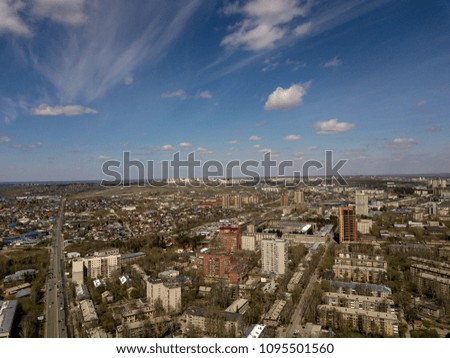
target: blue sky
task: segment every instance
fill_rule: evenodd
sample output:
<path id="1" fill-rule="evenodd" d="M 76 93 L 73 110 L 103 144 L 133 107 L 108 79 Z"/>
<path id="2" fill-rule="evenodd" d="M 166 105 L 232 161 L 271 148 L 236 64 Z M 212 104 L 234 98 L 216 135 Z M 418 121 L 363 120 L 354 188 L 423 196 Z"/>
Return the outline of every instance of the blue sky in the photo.
<path id="1" fill-rule="evenodd" d="M 294 160 L 299 165 L 309 159 L 324 160 L 324 150 L 333 149 L 336 160 L 344 158 L 349 160 L 343 171 L 348 174 L 396 174 L 450 172 L 450 80 L 450 4 L 446 1 L 329 1 L 325 0 L 171 1 L 0 0 L 0 181 L 61 180 L 101 179 L 101 164 L 108 159 L 121 159 L 124 150 L 130 151 L 134 159 L 162 161 L 180 150 L 184 155 L 193 150 L 201 160 L 215 159 L 225 163 L 235 159 L 260 159 L 268 149 L 277 160 Z"/>

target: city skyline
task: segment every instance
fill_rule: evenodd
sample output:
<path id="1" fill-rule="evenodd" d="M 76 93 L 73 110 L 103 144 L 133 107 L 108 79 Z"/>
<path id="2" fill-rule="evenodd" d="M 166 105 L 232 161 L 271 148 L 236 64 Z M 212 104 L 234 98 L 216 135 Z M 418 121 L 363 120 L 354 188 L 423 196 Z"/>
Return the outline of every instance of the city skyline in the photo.
<path id="1" fill-rule="evenodd" d="M 443 2 L 347 1 L 304 1 L 286 0 L 274 2 L 259 0 L 228 2 L 175 1 L 168 3 L 151 2 L 61 1 L 36 0 L 30 3 L 0 1 L 0 63 L 2 70 L 0 86 L 0 181 L 99 180 L 103 178 L 102 163 L 110 159 L 121 160 L 124 151 L 130 151 L 134 160 L 154 160 L 157 164 L 179 151 L 185 156 L 193 150 L 201 160 L 260 160 L 268 150 L 277 161 L 292 160 L 300 164 L 308 160 L 321 160 L 325 150 L 333 150 L 336 160 L 349 159 L 342 172 L 346 175 L 450 173 L 448 134 L 449 54 L 449 5 Z"/>

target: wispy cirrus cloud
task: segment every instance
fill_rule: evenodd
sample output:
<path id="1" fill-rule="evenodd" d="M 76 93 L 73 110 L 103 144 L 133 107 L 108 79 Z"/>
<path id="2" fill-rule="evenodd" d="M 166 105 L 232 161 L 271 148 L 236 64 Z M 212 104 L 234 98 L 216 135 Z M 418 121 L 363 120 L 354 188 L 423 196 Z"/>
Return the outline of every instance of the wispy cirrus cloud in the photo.
<path id="1" fill-rule="evenodd" d="M 127 75 L 123 80 L 123 84 L 126 86 L 131 86 L 134 82 L 134 77 L 131 75 Z"/>
<path id="2" fill-rule="evenodd" d="M 13 139 L 9 136 L 5 135 L 0 135 L 0 143 L 10 143 L 12 140 Z"/>
<path id="3" fill-rule="evenodd" d="M 182 148 L 188 148 L 192 146 L 192 144 L 188 142 L 183 142 L 179 143 L 179 146 Z"/>
<path id="4" fill-rule="evenodd" d="M 386 142 L 386 147 L 391 148 L 397 149 L 401 149 L 408 148 L 416 144 L 416 142 L 417 142 L 415 138 L 405 138 L 401 137 L 403 138 L 396 138 L 391 141 L 387 143 Z"/>
<path id="5" fill-rule="evenodd" d="M 41 148 L 43 144 L 43 143 L 39 141 L 35 143 L 22 144 L 18 143 L 12 144 L 9 146 L 14 149 L 25 150 L 25 151 L 30 150 Z"/>
<path id="6" fill-rule="evenodd" d="M 161 95 L 161 98 L 179 98 L 183 100 L 187 99 L 187 95 L 185 91 L 181 89 L 178 90 L 170 92 L 166 92 Z"/>
<path id="7" fill-rule="evenodd" d="M 324 63 L 323 63 L 322 67 L 326 68 L 333 67 L 338 67 L 342 64 L 342 60 L 339 57 L 335 56 L 335 57 L 329 60 Z"/>
<path id="8" fill-rule="evenodd" d="M 314 126 L 315 129 L 318 134 L 330 135 L 335 134 L 347 132 L 355 127 L 355 124 L 347 122 L 341 122 L 336 119 L 329 119 L 331 120 L 321 121 L 317 121 Z"/>
<path id="9" fill-rule="evenodd" d="M 260 141 L 262 138 L 258 136 L 254 135 L 251 136 L 247 139 L 250 141 L 254 141 L 252 142 L 256 141 Z"/>
<path id="10" fill-rule="evenodd" d="M 32 109 L 31 112 L 32 115 L 41 116 L 76 116 L 90 114 L 96 114 L 97 112 L 96 110 L 91 108 L 78 105 L 55 106 L 51 106 L 47 104 L 42 104 Z"/>
<path id="11" fill-rule="evenodd" d="M 126 77 L 144 64 L 151 66 L 159 62 L 166 54 L 169 48 L 179 36 L 200 5 L 200 0 L 167 3 L 153 2 L 146 2 L 139 6 L 129 6 L 124 2 L 99 1 L 83 3 L 83 17 L 74 17 L 66 18 L 66 23 L 83 23 L 73 31 L 62 31 L 47 41 L 41 38 L 31 52 L 34 66 L 53 86 L 60 101 L 65 102 L 93 101 L 101 97 L 113 87 L 123 82 Z M 52 15 L 51 19 L 58 21 L 57 15 Z M 68 4 L 73 1 L 63 1 Z M 81 4 L 82 0 L 75 3 Z"/>
<path id="12" fill-rule="evenodd" d="M 212 93 L 209 91 L 200 91 L 202 92 L 198 92 L 195 97 L 201 99 L 212 99 L 213 97 Z"/>

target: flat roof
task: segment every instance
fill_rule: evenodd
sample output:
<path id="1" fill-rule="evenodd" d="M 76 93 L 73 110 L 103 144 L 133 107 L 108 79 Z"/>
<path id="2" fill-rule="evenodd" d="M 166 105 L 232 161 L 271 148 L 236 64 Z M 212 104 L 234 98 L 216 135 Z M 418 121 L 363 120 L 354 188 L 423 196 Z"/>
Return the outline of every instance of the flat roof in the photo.
<path id="1" fill-rule="evenodd" d="M 9 335 L 11 331 L 17 306 L 17 301 L 15 300 L 11 300 L 9 301 L 0 301 L 0 335 L 2 336 Z"/>

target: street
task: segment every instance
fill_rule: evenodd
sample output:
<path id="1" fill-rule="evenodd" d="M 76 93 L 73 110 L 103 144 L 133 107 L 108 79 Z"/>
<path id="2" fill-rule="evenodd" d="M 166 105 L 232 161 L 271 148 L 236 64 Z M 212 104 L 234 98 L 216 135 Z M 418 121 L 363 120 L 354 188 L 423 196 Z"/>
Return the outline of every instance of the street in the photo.
<path id="1" fill-rule="evenodd" d="M 65 295 L 64 292 L 65 287 L 64 264 L 64 242 L 62 234 L 62 228 L 64 217 L 64 213 L 65 199 L 62 199 L 58 216 L 55 221 L 54 226 L 54 232 L 53 239 L 50 250 L 51 255 L 49 269 L 47 276 L 46 293 L 46 322 L 45 337 L 50 338 L 67 338 L 66 311 Z"/>

